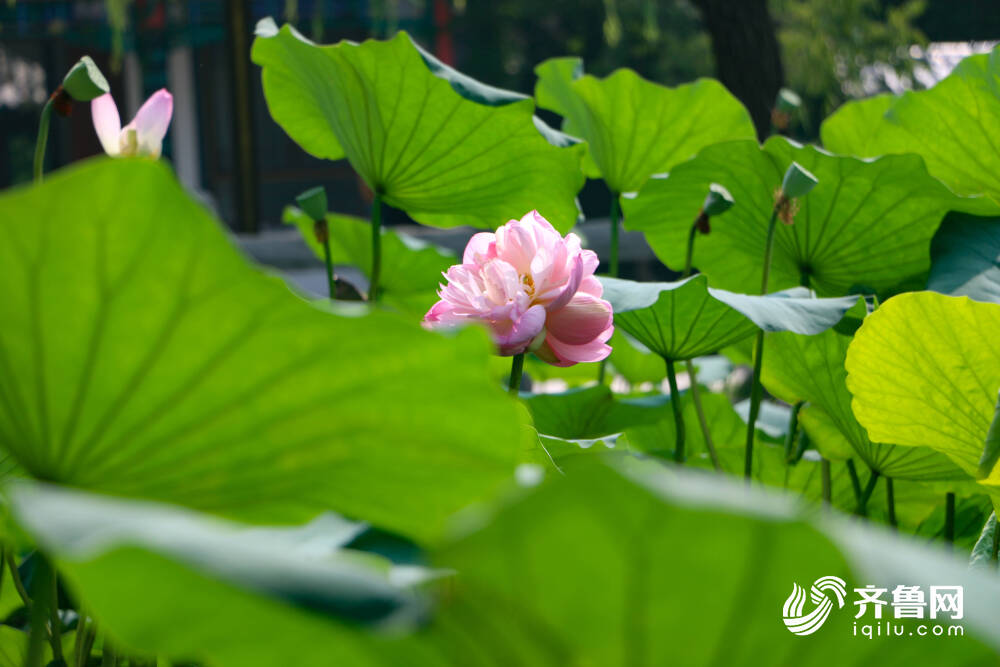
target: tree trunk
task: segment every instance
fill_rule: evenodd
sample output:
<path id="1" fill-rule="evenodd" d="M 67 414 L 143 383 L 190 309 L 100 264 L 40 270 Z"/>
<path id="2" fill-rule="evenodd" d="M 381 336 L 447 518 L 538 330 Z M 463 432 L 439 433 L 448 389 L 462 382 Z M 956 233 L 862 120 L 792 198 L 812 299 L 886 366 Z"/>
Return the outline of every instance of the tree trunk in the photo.
<path id="1" fill-rule="evenodd" d="M 777 94 L 783 83 L 784 78 L 779 45 L 766 0 L 692 0 L 699 9 L 706 28 L 711 36 L 718 78 L 747 107 L 761 141 L 770 134 L 772 108 Z"/>

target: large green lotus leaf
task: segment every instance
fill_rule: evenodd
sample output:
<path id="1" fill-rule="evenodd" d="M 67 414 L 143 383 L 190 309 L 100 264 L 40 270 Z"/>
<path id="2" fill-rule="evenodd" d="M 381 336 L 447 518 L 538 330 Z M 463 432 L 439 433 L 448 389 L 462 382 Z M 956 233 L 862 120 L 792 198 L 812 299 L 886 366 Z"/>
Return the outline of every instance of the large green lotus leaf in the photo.
<path id="1" fill-rule="evenodd" d="M 180 504 L 199 510 L 257 521 L 302 521 L 327 508 L 417 537 L 431 537 L 450 513 L 504 485 L 517 457 L 517 410 L 485 373 L 491 346 L 481 330 L 446 338 L 387 313 L 356 309 L 327 313 L 295 296 L 278 278 L 265 275 L 241 256 L 207 212 L 189 198 L 164 165 L 147 161 L 95 160 L 54 175 L 41 186 L 12 191 L 0 197 L 0 317 L 0 444 L 33 477 L 88 489 Z"/>
<path id="2" fill-rule="evenodd" d="M 756 138 L 754 127 L 746 109 L 723 85 L 712 79 L 702 79 L 673 89 L 645 80 L 630 69 L 620 69 L 603 79 L 583 74 L 583 62 L 577 58 L 553 58 L 534 68 L 538 78 L 535 93 L 539 106 L 556 112 L 564 117 L 563 131 L 588 141 L 588 176 L 603 179 L 614 193 L 637 191 L 651 175 L 668 171 L 676 164 L 693 156 L 706 146 L 727 140 Z"/>
<path id="3" fill-rule="evenodd" d="M 788 333 L 773 334 L 766 338 L 762 382 L 771 393 L 789 403 L 805 401 L 825 412 L 862 461 L 881 474 L 896 479 L 924 480 L 939 479 L 963 479 L 967 476 L 943 454 L 926 447 L 900 447 L 871 441 L 851 410 L 851 396 L 846 385 L 847 372 L 843 364 L 853 336 L 831 329 L 818 335 L 808 338 Z M 859 304 L 845 320 L 864 317 L 863 304 Z"/>
<path id="4" fill-rule="evenodd" d="M 976 475 L 1000 387 L 1000 347 L 995 343 L 1000 327 L 1000 305 L 976 302 L 964 297 L 950 297 L 931 292 L 901 294 L 887 301 L 864 321 L 851 343 L 846 356 L 847 387 L 853 396 L 853 412 L 872 440 L 916 447 L 926 446 L 945 454 L 969 474 Z M 1000 469 L 994 469 L 983 483 L 1000 486 Z"/>
<path id="5" fill-rule="evenodd" d="M 1000 580 L 968 570 L 963 559 L 836 516 L 803 519 L 793 503 L 748 489 L 739 481 L 633 461 L 635 482 L 616 472 L 595 467 L 589 456 L 569 473 L 535 489 L 503 510 L 487 525 L 440 552 L 436 562 L 461 571 L 461 584 L 442 612 L 453 625 L 453 638 L 467 638 L 456 651 L 466 657 L 462 664 L 549 665 L 758 665 L 762 664 L 829 665 L 831 654 L 843 665 L 871 665 L 876 650 L 880 666 L 922 664 L 938 660 L 952 664 L 993 664 L 1000 649 L 994 622 L 1000 611 Z M 854 588 L 872 584 L 891 587 L 903 582 L 925 588 L 947 584 L 964 585 L 964 637 L 879 637 L 877 646 L 854 634 Z M 797 584 L 807 589 L 821 576 L 838 576 L 846 582 L 848 594 L 843 608 L 834 607 L 822 628 L 805 638 L 792 635 L 781 621 L 782 606 Z M 892 619 L 909 631 L 927 620 Z M 813 611 L 814 604 L 807 601 L 803 612 Z"/>
<path id="6" fill-rule="evenodd" d="M 669 283 L 644 283 L 612 278 L 600 278 L 604 289 L 603 298 L 610 302 L 614 311 L 616 325 L 654 352 L 665 359 L 684 360 L 711 353 L 749 337 L 760 328 L 766 331 L 793 331 L 800 334 L 813 335 L 835 325 L 849 308 L 857 302 L 857 296 L 826 299 L 811 298 L 807 290 L 799 289 L 763 296 L 745 295 L 709 288 L 706 276 L 700 274 L 681 281 Z"/>
<path id="7" fill-rule="evenodd" d="M 908 281 L 921 286 L 930 264 L 930 241 L 946 211 L 960 203 L 940 182 L 928 175 L 921 159 L 914 155 L 893 155 L 869 161 L 831 155 L 811 146 L 799 146 L 782 137 L 772 137 L 762 148 L 750 141 L 724 143 L 708 147 L 695 158 L 675 167 L 667 177 L 650 179 L 635 198 L 622 201 L 627 228 L 642 231 L 657 256 L 670 267 L 678 270 L 684 266 L 688 234 L 711 182 L 721 183 L 733 194 L 735 205 L 712 225 L 711 234 L 696 238 L 693 262 L 715 287 L 741 292 L 759 289 L 769 216 L 785 170 L 794 160 L 818 177 L 818 185 L 798 202 L 799 210 L 792 225 L 777 224 L 769 286 L 772 291 L 801 284 L 805 276 L 820 295 L 843 295 L 858 284 L 882 291 Z"/>
<path id="8" fill-rule="evenodd" d="M 435 293 L 442 278 L 441 274 L 452 265 L 460 262 L 454 253 L 397 232 L 383 229 L 381 242 L 382 264 L 380 279 L 381 297 L 391 304 L 411 304 L 410 310 L 425 311 L 436 301 Z M 357 266 L 369 280 L 372 263 L 371 225 L 369 221 L 350 216 L 327 214 L 332 263 Z M 323 246 L 316 240 L 313 220 L 297 207 L 286 207 L 283 218 L 285 223 L 296 226 L 306 242 L 320 260 L 324 260 Z"/>
<path id="9" fill-rule="evenodd" d="M 897 98 L 882 97 L 846 104 L 822 124 L 821 131 L 823 145 L 838 153 L 867 157 L 891 153 L 916 153 L 923 157 L 931 174 L 940 179 L 959 195 L 986 195 L 994 201 L 983 200 L 979 209 L 984 214 L 1000 212 L 1000 67 L 1000 50 L 994 49 L 992 53 L 969 57 L 962 61 L 949 76 L 928 90 L 908 92 Z"/>
<path id="10" fill-rule="evenodd" d="M 621 398 L 614 395 L 606 385 L 596 385 L 591 387 L 572 389 L 563 393 L 526 395 L 522 396 L 532 415 L 535 427 L 539 434 L 574 440 L 585 439 L 594 439 L 622 432 L 627 428 L 643 424 L 650 424 L 663 419 L 670 411 L 668 395 L 659 395 Z"/>
<path id="11" fill-rule="evenodd" d="M 20 483 L 6 488 L 14 519 L 22 530 L 53 559 L 64 582 L 123 651 L 228 667 L 285 664 L 328 666 L 331 660 L 350 665 L 393 664 L 389 652 L 402 647 L 390 644 L 364 628 L 377 623 L 411 623 L 426 605 L 411 591 L 393 582 L 389 571 L 370 555 L 354 557 L 348 552 L 310 553 L 303 551 L 296 536 L 298 529 L 263 530 L 216 519 L 168 505 L 116 498 L 35 483 Z"/>
<path id="12" fill-rule="evenodd" d="M 419 222 L 446 227 L 465 225 L 492 228 L 535 208 L 563 232 L 575 224 L 578 213 L 575 196 L 585 181 L 580 166 L 584 146 L 555 146 L 545 138 L 555 132 L 536 125 L 532 99 L 514 95 L 493 95 L 488 104 L 468 77 L 455 78 L 453 70 L 429 64 L 405 32 L 388 41 L 344 42 L 327 46 L 315 45 L 287 25 L 278 30 L 270 19 L 260 23 L 252 51 L 253 61 L 261 66 L 264 91 L 272 117 L 304 150 L 317 157 L 335 160 L 345 157 L 373 190 L 380 192 L 386 204 L 402 209 Z"/>
<path id="13" fill-rule="evenodd" d="M 967 296 L 978 301 L 1000 303 L 1000 217 L 985 218 L 956 213 L 950 213 L 934 238 L 932 246 L 932 264 L 927 289 L 955 296 Z"/>

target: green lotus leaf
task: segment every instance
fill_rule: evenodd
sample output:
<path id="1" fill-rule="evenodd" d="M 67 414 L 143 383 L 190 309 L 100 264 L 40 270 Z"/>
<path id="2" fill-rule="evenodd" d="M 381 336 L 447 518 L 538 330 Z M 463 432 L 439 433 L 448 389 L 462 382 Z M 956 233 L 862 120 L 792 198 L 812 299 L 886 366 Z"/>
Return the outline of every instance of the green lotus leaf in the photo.
<path id="1" fill-rule="evenodd" d="M 815 175 L 820 183 L 799 202 L 793 225 L 779 224 L 776 228 L 769 284 L 772 291 L 807 283 L 822 296 L 843 295 L 859 284 L 881 291 L 907 282 L 922 287 L 930 264 L 930 242 L 945 213 L 959 204 L 957 198 L 927 172 L 921 159 L 914 155 L 893 155 L 870 161 L 834 156 L 812 146 L 800 146 L 780 137 L 773 137 L 761 148 L 754 141 L 732 142 L 707 147 L 697 157 L 674 168 L 668 177 L 650 179 L 635 198 L 623 200 L 626 228 L 642 231 L 659 259 L 676 270 L 684 266 L 688 234 L 710 184 L 717 181 L 732 193 L 736 205 L 713 225 L 711 234 L 697 238 L 692 263 L 709 278 L 711 286 L 740 292 L 760 283 L 767 228 L 775 196 L 787 167 L 794 161 Z"/>
<path id="2" fill-rule="evenodd" d="M 923 157 L 931 174 L 940 179 L 959 195 L 988 195 L 980 204 L 979 211 L 983 215 L 1000 213 L 1000 108 L 1000 49 L 994 49 L 992 53 L 972 56 L 965 59 L 944 79 L 928 90 L 907 92 L 896 98 L 885 96 L 846 104 L 823 123 L 821 130 L 823 145 L 838 153 L 867 157 L 893 153 L 915 153 Z"/>
<path id="3" fill-rule="evenodd" d="M 858 422 L 851 408 L 851 396 L 846 386 L 847 371 L 843 365 L 853 336 L 831 329 L 809 338 L 783 332 L 766 337 L 762 381 L 770 393 L 789 403 L 804 401 L 823 411 L 857 455 L 869 468 L 894 479 L 927 480 L 963 479 L 967 476 L 945 456 L 927 447 L 899 447 L 870 440 L 866 431 Z M 857 318 L 858 324 L 864 316 L 864 305 L 860 303 L 844 320 Z M 810 425 L 806 419 L 807 433 Z"/>
<path id="4" fill-rule="evenodd" d="M 659 421 L 670 411 L 669 396 L 661 395 L 622 398 L 615 396 L 606 385 L 597 385 L 592 387 L 572 389 L 562 393 L 523 395 L 523 400 L 531 412 L 538 434 L 573 440 L 596 439 L 622 432 L 627 428 Z"/>
<path id="5" fill-rule="evenodd" d="M 645 80 L 630 69 L 620 69 L 603 79 L 583 74 L 583 62 L 577 58 L 553 58 L 534 68 L 538 78 L 535 94 L 539 106 L 556 112 L 564 117 L 563 131 L 588 141 L 587 176 L 603 178 L 613 192 L 621 193 L 637 191 L 651 175 L 668 171 L 676 164 L 693 156 L 704 147 L 721 141 L 756 138 L 754 127 L 745 107 L 721 84 L 713 79 L 702 79 L 673 89 Z"/>
<path id="6" fill-rule="evenodd" d="M 671 283 L 644 283 L 612 278 L 601 278 L 605 299 L 612 303 L 616 325 L 661 357 L 677 361 L 712 353 L 752 335 L 759 329 L 767 331 L 790 331 L 810 336 L 836 324 L 847 310 L 857 302 L 857 297 L 826 299 L 810 298 L 807 290 L 798 289 L 764 296 L 745 295 L 710 288 L 704 274 Z"/>
<path id="7" fill-rule="evenodd" d="M 450 338 L 422 330 L 418 323 L 363 307 L 325 312 L 294 295 L 279 278 L 263 274 L 236 251 L 216 221 L 187 196 L 165 166 L 152 161 L 100 159 L 55 174 L 41 186 L 9 191 L 0 197 L 0 315 L 0 445 L 34 478 L 96 491 L 179 504 L 201 511 L 257 522 L 303 521 L 329 509 L 419 538 L 431 538 L 452 512 L 505 486 L 516 462 L 519 417 L 515 406 L 486 375 L 491 345 L 482 331 L 472 330 Z M 423 390 L 411 391 L 417 377 Z"/>
<path id="8" fill-rule="evenodd" d="M 975 300 L 1000 304 L 1000 217 L 985 218 L 957 213 L 950 213 L 934 238 L 932 246 L 932 264 L 927 286 L 929 290 L 956 296 L 967 296 Z"/>
<path id="9" fill-rule="evenodd" d="M 169 505 L 111 497 L 31 482 L 22 482 L 5 488 L 15 522 L 55 561 L 62 581 L 111 636 L 120 654 L 161 655 L 172 659 L 231 667 L 282 664 L 323 665 L 334 655 L 345 664 L 394 664 L 389 651 L 396 650 L 366 628 L 385 624 L 412 625 L 427 605 L 409 589 L 393 582 L 390 566 L 376 555 L 341 550 L 309 554 L 299 543 L 300 528 L 264 529 L 221 520 Z"/>
<path id="10" fill-rule="evenodd" d="M 389 41 L 343 42 L 328 46 L 315 45 L 287 25 L 278 30 L 269 18 L 259 25 L 252 51 L 253 61 L 262 67 L 263 88 L 272 118 L 305 150 L 316 157 L 334 160 L 346 157 L 355 170 L 386 204 L 402 209 L 419 222 L 444 227 L 471 225 L 490 229 L 535 208 L 563 232 L 575 224 L 578 214 L 575 196 L 585 181 L 580 167 L 583 145 L 557 146 L 546 140 L 557 134 L 535 119 L 532 99 L 514 94 L 503 95 L 447 68 L 422 53 L 402 31 Z"/>
<path id="11" fill-rule="evenodd" d="M 989 517 L 983 528 L 980 536 L 973 548 L 970 558 L 970 568 L 992 571 L 998 571 L 997 557 L 1000 544 L 1000 537 L 996 513 L 994 512 Z"/>
<path id="12" fill-rule="evenodd" d="M 970 475 L 976 476 L 1000 387 L 1000 348 L 995 344 L 996 332 L 1000 330 L 1000 305 L 972 301 L 965 297 L 950 297 L 931 292 L 917 292 L 894 296 L 867 318 L 855 335 L 846 355 L 847 387 L 853 397 L 853 412 L 872 440 L 916 447 L 925 446 L 945 454 Z M 982 483 L 1000 486 L 1000 469 L 994 469 Z"/>
<path id="13" fill-rule="evenodd" d="M 455 588 L 441 615 L 451 623 L 451 638 L 476 638 L 451 651 L 469 663 L 470 651 L 504 665 L 762 664 L 828 665 L 834 653 L 840 665 L 871 665 L 873 644 L 853 635 L 855 588 L 873 583 L 882 587 L 898 580 L 922 587 L 947 583 L 964 586 L 964 637 L 879 637 L 879 664 L 904 665 L 938 660 L 951 663 L 995 662 L 1000 646 L 993 624 L 1000 611 L 1000 580 L 982 573 L 968 571 L 964 560 L 876 529 L 836 517 L 804 519 L 792 503 L 761 492 L 748 492 L 742 482 L 630 460 L 623 473 L 597 467 L 595 457 L 580 457 L 571 471 L 531 490 L 493 517 L 492 522 L 438 552 L 436 562 L 461 571 L 462 586 Z M 806 638 L 793 636 L 781 621 L 782 604 L 796 583 L 807 588 L 820 576 L 838 576 L 847 583 L 848 596 L 844 608 L 834 607 L 822 628 Z M 920 620 L 892 619 L 912 632 Z M 581 582 L 600 582 L 599 586 L 581 586 Z"/>
<path id="14" fill-rule="evenodd" d="M 444 271 L 459 261 L 454 253 L 392 230 L 381 229 L 382 264 L 379 289 L 386 302 L 392 305 L 407 305 L 407 311 L 425 312 L 436 301 L 436 292 Z M 328 214 L 326 218 L 328 227 L 332 263 L 357 266 L 369 279 L 372 266 L 371 224 L 366 220 L 346 215 Z M 316 240 L 312 219 L 297 207 L 287 207 L 284 212 L 283 222 L 296 226 L 306 242 L 320 260 L 324 259 L 322 244 Z"/>

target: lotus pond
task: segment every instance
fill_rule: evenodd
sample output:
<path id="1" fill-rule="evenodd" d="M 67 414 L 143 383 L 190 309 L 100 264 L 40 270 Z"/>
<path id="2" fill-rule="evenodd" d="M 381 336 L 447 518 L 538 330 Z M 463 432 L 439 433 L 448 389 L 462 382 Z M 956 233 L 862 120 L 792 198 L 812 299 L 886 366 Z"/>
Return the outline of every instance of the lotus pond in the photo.
<path id="1" fill-rule="evenodd" d="M 321 46 L 270 20 L 259 23 L 252 49 L 273 121 L 313 157 L 347 161 L 374 195 L 369 220 L 342 215 L 320 186 L 289 203 L 284 216 L 326 266 L 330 298 L 309 296 L 244 256 L 220 222 L 180 186 L 159 150 L 173 111 L 169 92 L 159 91 L 124 128 L 103 75 L 86 59 L 73 68 L 42 114 L 34 183 L 0 195 L 0 665 L 500 665 L 753 665 L 1000 664 L 1000 529 L 1000 106 L 1000 51 L 969 57 L 933 89 L 846 103 L 821 125 L 822 146 L 800 145 L 777 134 L 760 144 L 745 108 L 714 79 L 668 89 L 624 70 L 596 79 L 573 57 L 540 62 L 532 96 L 491 87 L 440 63 L 402 32 L 389 40 Z M 72 104 L 91 114 L 106 155 L 42 174 L 48 125 Z M 599 257 L 573 229 L 581 218 L 576 198 L 587 178 L 603 180 L 613 195 L 608 255 Z M 681 276 L 676 282 L 637 282 L 619 277 L 619 229 L 641 232 L 659 261 Z M 408 238 L 380 224 L 388 206 L 429 227 L 477 227 L 462 256 Z M 341 264 L 358 267 L 367 283 L 354 289 L 335 274 Z M 537 118 L 537 108 L 560 115 L 559 129 Z"/>

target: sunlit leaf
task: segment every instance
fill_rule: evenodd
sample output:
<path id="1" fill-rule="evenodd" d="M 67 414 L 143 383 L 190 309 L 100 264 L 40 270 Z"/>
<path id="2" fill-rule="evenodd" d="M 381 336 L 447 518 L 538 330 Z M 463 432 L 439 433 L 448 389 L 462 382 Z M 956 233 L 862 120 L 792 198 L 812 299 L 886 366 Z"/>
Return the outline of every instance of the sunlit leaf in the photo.
<path id="1" fill-rule="evenodd" d="M 923 157 L 932 175 L 942 180 L 958 195 L 987 195 L 988 199 L 978 203 L 977 210 L 980 214 L 1000 213 L 1000 137 L 1000 50 L 995 49 L 989 54 L 975 55 L 965 59 L 944 79 L 928 90 L 907 92 L 898 97 L 881 96 L 873 99 L 847 103 L 823 123 L 821 130 L 823 145 L 838 153 L 869 157 L 892 153 L 916 153 Z"/>
<path id="2" fill-rule="evenodd" d="M 264 92 L 272 118 L 306 151 L 318 157 L 334 160 L 346 157 L 362 179 L 390 205 L 404 210 L 418 222 L 445 227 L 464 225 L 492 228 L 535 208 L 558 228 L 566 232 L 577 220 L 576 194 L 585 181 L 580 167 L 583 145 L 559 147 L 546 140 L 556 134 L 535 119 L 532 99 L 486 87 L 441 65 L 420 50 L 405 32 L 388 41 L 344 42 L 327 46 L 316 45 L 286 25 L 279 30 L 269 19 L 260 23 L 252 52 L 253 61 L 261 66 Z"/>
<path id="3" fill-rule="evenodd" d="M 11 191 L 0 198 L 0 318 L 0 444 L 33 477 L 86 489 L 180 504 L 199 510 L 258 521 L 303 521 L 328 508 L 414 536 L 431 537 L 451 513 L 503 486 L 517 457 L 518 418 L 515 406 L 486 375 L 490 345 L 483 332 L 472 330 L 448 339 L 390 314 L 360 310 L 324 312 L 294 295 L 278 278 L 265 275 L 237 253 L 218 224 L 186 194 L 164 165 L 147 161 L 99 160 L 50 176 L 42 186 Z"/>
<path id="4" fill-rule="evenodd" d="M 728 188 L 736 201 L 732 209 L 712 224 L 711 234 L 696 238 L 693 264 L 708 276 L 711 286 L 740 292 L 760 284 L 767 228 L 777 188 L 788 165 L 795 161 L 814 174 L 820 183 L 799 202 L 793 225 L 777 225 L 769 286 L 774 291 L 806 282 L 821 295 L 843 295 L 859 284 L 881 291 L 907 282 L 921 287 L 930 264 L 930 241 L 945 213 L 958 201 L 941 183 L 928 175 L 921 159 L 913 155 L 891 155 L 872 161 L 833 156 L 811 146 L 800 146 L 777 136 L 760 148 L 754 141 L 732 142 L 707 147 L 694 159 L 676 166 L 667 177 L 650 179 L 635 199 L 623 200 L 626 228 L 642 231 L 657 256 L 675 271 L 684 267 L 687 237 L 710 184 L 716 182 Z"/>
<path id="5" fill-rule="evenodd" d="M 588 141 L 587 176 L 603 178 L 614 193 L 637 191 L 651 175 L 668 171 L 676 164 L 691 157 L 706 146 L 722 141 L 754 138 L 756 134 L 748 113 L 741 103 L 720 83 L 712 79 L 702 79 L 673 89 L 645 80 L 630 69 L 620 69 L 603 79 L 583 74 L 583 62 L 577 58 L 553 58 L 534 68 L 538 78 L 535 93 L 539 106 L 557 112 L 565 118 L 563 131 Z"/>
<path id="6" fill-rule="evenodd" d="M 927 480 L 932 479 L 962 479 L 967 476 L 942 454 L 926 447 L 898 447 L 871 441 L 851 410 L 851 396 L 846 387 L 847 372 L 844 363 L 852 336 L 850 331 L 843 333 L 832 329 L 810 338 L 781 333 L 766 337 L 762 382 L 771 393 L 789 403 L 805 401 L 824 412 L 861 460 L 870 468 L 895 479 Z M 860 303 L 844 321 L 852 320 L 855 328 L 864 316 L 864 306 Z M 809 425 L 813 417 L 806 419 L 806 429 Z"/>
<path id="7" fill-rule="evenodd" d="M 847 386 L 853 397 L 853 412 L 872 440 L 916 447 L 926 446 L 945 454 L 970 475 L 976 475 L 1000 386 L 1000 347 L 996 343 L 996 335 L 1000 328 L 1000 305 L 974 302 L 964 297 L 948 297 L 930 291 L 899 295 L 889 300 L 867 318 L 855 335 L 846 355 Z M 1000 485 L 1000 470 L 995 469 L 983 483 Z"/>

